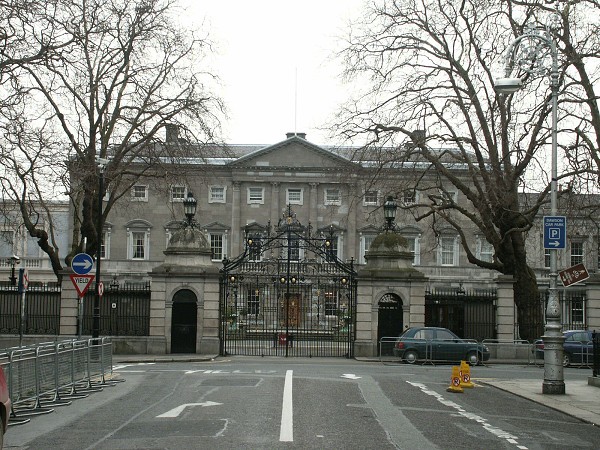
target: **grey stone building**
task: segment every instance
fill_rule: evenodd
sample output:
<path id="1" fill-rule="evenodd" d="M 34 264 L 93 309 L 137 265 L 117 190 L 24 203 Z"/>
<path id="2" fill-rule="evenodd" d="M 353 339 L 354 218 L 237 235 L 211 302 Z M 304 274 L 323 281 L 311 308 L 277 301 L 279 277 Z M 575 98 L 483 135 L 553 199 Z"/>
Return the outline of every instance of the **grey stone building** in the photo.
<path id="1" fill-rule="evenodd" d="M 384 227 L 383 204 L 390 193 L 401 206 L 417 202 L 421 193 L 402 188 L 405 180 L 416 173 L 400 167 L 378 168 L 368 162 L 353 161 L 352 150 L 313 145 L 304 134 L 290 133 L 280 142 L 267 146 L 230 146 L 227 153 L 209 158 L 187 159 L 185 173 L 169 186 L 152 179 L 140 179 L 126 196 L 117 202 L 103 228 L 102 279 L 105 285 L 118 281 L 121 286 L 152 284 L 149 339 L 145 339 L 146 350 L 170 352 L 179 337 L 173 335 L 173 317 L 188 311 L 183 304 L 194 303 L 195 351 L 215 350 L 227 329 L 239 330 L 253 322 L 266 328 L 267 315 L 258 313 L 260 302 L 272 295 L 274 310 L 282 294 L 255 281 L 255 289 L 241 284 L 219 285 L 218 269 L 248 250 L 248 236 L 266 235 L 293 214 L 312 238 L 326 242 L 339 261 L 351 264 L 359 286 L 353 316 L 357 355 L 377 353 L 376 344 L 381 337 L 397 335 L 404 327 L 424 324 L 448 327 L 467 338 L 518 340 L 510 280 L 469 263 L 455 231 L 438 223 L 433 228 L 430 220 L 415 221 L 414 216 L 399 207 L 395 219 L 395 231 L 405 239 L 399 254 L 388 264 L 380 249 L 369 255 L 369 248 Z M 560 288 L 565 328 L 587 328 L 600 326 L 600 310 L 597 306 L 598 229 L 590 217 L 570 212 L 567 248 L 558 254 L 559 269 L 584 262 L 593 277 L 570 288 Z M 338 333 L 349 316 L 346 302 L 307 281 L 296 299 L 304 313 L 295 313 L 294 321 L 310 323 L 302 330 L 321 336 L 324 328 Z M 200 249 L 201 269 L 195 271 L 169 243 L 184 219 L 183 202 L 191 193 L 196 200 L 195 229 L 203 234 L 206 248 Z M 543 250 L 541 216 L 538 227 L 529 231 L 528 253 L 542 289 L 548 285 L 548 252 Z M 493 259 L 493 248 L 466 222 L 463 230 L 480 259 Z M 318 254 L 298 248 L 294 260 L 309 259 L 316 264 L 323 263 Z M 71 293 L 68 301 L 63 300 L 65 314 L 73 316 L 77 298 Z M 456 202 L 466 201 L 450 184 L 442 190 Z M 61 321 L 62 334 L 74 334 L 74 321 Z M 281 317 L 272 319 L 269 327 L 280 332 Z M 255 261 L 268 261 L 277 255 L 272 249 L 270 255 L 263 254 Z M 467 177 L 463 167 L 452 168 L 458 177 Z M 219 331 L 225 317 L 231 323 Z M 289 289 L 283 298 L 292 299 Z M 373 173 L 380 170 L 375 184 Z"/>

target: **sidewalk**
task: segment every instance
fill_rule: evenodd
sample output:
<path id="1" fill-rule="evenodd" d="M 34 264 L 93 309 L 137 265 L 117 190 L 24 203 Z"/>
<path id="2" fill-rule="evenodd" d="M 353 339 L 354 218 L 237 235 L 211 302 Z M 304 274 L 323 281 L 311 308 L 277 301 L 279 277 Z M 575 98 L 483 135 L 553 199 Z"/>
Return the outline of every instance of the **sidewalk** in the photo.
<path id="1" fill-rule="evenodd" d="M 489 379 L 479 380 L 475 378 L 474 382 L 491 386 L 530 400 L 584 421 L 596 425 L 600 425 L 600 385 L 593 386 L 582 380 L 565 380 L 565 395 L 552 395 L 542 394 L 542 381 L 529 379 L 517 380 L 499 380 Z M 113 355 L 113 364 L 139 363 L 182 362 L 207 362 L 217 359 L 218 355 L 180 354 L 150 355 Z M 357 360 L 373 361 L 369 358 L 357 358 Z"/>
<path id="2" fill-rule="evenodd" d="M 577 418 L 583 421 L 596 425 L 600 425 L 600 387 L 588 385 L 586 381 L 575 381 L 565 380 L 565 395 L 552 395 L 542 394 L 542 380 L 480 380 L 474 379 L 474 382 L 489 385 L 522 397 Z"/>

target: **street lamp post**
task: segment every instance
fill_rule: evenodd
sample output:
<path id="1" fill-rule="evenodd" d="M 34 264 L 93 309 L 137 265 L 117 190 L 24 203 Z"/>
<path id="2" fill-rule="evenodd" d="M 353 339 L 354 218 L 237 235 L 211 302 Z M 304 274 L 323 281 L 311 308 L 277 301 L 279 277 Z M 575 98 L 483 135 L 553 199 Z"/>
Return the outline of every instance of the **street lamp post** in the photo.
<path id="1" fill-rule="evenodd" d="M 99 182 L 97 204 L 98 212 L 96 228 L 97 234 L 96 238 L 97 242 L 96 253 L 96 275 L 95 280 L 96 286 L 93 306 L 92 329 L 92 338 L 96 340 L 99 336 L 100 324 L 100 295 L 101 256 L 101 252 L 103 232 L 103 204 L 104 176 L 106 167 L 108 164 L 108 160 L 103 158 L 96 158 L 96 162 L 98 166 L 99 174 Z"/>
<path id="2" fill-rule="evenodd" d="M 559 86 L 558 60 L 556 43 L 549 29 L 531 26 L 526 27 L 525 32 L 514 40 L 509 47 L 505 62 L 505 77 L 495 80 L 495 88 L 498 93 L 505 94 L 511 94 L 522 88 L 524 82 L 519 78 L 509 78 L 516 63 L 519 68 L 530 74 L 549 73 L 543 64 L 544 57 L 549 53 L 551 60 L 551 66 L 549 70 L 551 95 L 551 137 L 552 141 L 551 156 L 551 215 L 556 217 L 557 211 L 557 102 Z M 544 379 L 542 387 L 543 394 L 565 394 L 565 389 L 563 365 L 563 341 L 560 307 L 557 292 L 557 248 L 550 248 L 550 273 L 545 332 L 543 337 L 544 347 Z M 558 24 L 560 19 L 555 16 L 552 24 Z"/>

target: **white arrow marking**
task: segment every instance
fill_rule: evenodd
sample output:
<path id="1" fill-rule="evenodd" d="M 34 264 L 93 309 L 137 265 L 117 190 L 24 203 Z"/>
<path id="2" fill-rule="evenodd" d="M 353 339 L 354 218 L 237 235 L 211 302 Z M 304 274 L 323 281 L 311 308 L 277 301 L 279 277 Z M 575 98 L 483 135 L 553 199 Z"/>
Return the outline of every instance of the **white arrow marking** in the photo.
<path id="1" fill-rule="evenodd" d="M 549 245 L 554 246 L 555 246 L 555 247 L 560 245 L 560 242 L 558 241 L 551 241 L 550 240 Z"/>
<path id="2" fill-rule="evenodd" d="M 223 405 L 220 403 L 209 401 L 199 403 L 190 403 L 181 405 L 160 415 L 157 416 L 157 418 L 169 418 L 178 417 L 181 412 L 187 407 L 198 406 L 207 407 L 205 406 L 210 406 Z"/>
<path id="3" fill-rule="evenodd" d="M 90 268 L 92 265 L 91 261 L 90 260 L 86 260 L 82 262 L 73 262 L 72 265 L 77 266 L 82 266 L 86 269 Z"/>
<path id="4" fill-rule="evenodd" d="M 344 374 L 340 377 L 350 379 L 359 379 L 362 377 L 357 376 L 354 374 Z"/>

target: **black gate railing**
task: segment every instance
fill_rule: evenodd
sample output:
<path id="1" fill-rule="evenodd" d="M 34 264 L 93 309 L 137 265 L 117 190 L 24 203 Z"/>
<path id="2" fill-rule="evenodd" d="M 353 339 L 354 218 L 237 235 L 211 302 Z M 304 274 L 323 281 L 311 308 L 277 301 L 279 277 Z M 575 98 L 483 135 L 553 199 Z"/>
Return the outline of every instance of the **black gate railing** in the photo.
<path id="1" fill-rule="evenodd" d="M 496 305 L 497 295 L 495 289 L 466 291 L 460 288 L 458 289 L 430 289 L 426 291 L 425 300 L 425 325 L 448 328 L 459 336 L 466 339 L 475 339 L 479 341 L 496 338 Z"/>
<path id="2" fill-rule="evenodd" d="M 220 297 L 221 339 L 221 354 L 288 356 L 352 356 L 355 330 L 356 286 L 355 273 L 352 262 L 346 263 L 339 260 L 336 253 L 337 241 L 333 226 L 313 237 L 310 226 L 301 226 L 288 206 L 287 214 L 273 230 L 270 225 L 262 228 L 256 225 L 246 228 L 246 243 L 244 253 L 234 260 L 225 260 L 221 275 Z"/>
<path id="3" fill-rule="evenodd" d="M 99 335 L 104 336 L 149 336 L 150 302 L 151 292 L 149 283 L 135 284 L 125 283 L 122 287 L 117 283 L 111 283 L 105 290 L 100 302 L 100 324 Z M 95 293 L 95 285 L 91 285 L 84 298 L 82 334 L 87 335 L 92 334 L 93 310 L 93 301 Z"/>
<path id="4" fill-rule="evenodd" d="M 561 322 L 563 331 L 570 330 L 585 330 L 588 328 L 587 313 L 587 297 L 585 291 L 572 288 L 567 289 L 558 289 L 557 293 L 559 298 L 560 312 Z M 527 317 L 538 317 L 541 323 L 531 323 L 531 327 L 537 330 L 544 331 L 546 308 L 548 297 L 548 291 L 544 290 L 539 292 L 539 301 L 537 304 L 533 303 L 528 307 L 538 310 L 533 314 L 527 311 Z M 518 312 L 515 307 L 515 324 L 518 324 Z M 518 336 L 517 331 L 514 336 Z"/>
<path id="5" fill-rule="evenodd" d="M 60 312 L 61 290 L 60 286 L 50 285 L 42 286 L 30 285 L 25 294 L 25 318 L 23 329 L 23 334 L 35 334 L 58 335 L 60 328 Z M 21 306 L 22 296 L 17 290 L 17 286 L 0 286 L 0 334 L 19 334 L 21 329 Z"/>

